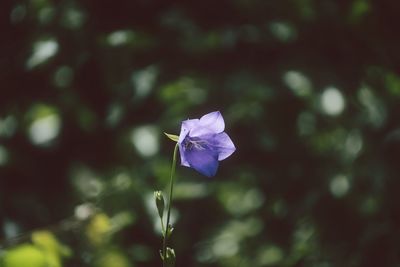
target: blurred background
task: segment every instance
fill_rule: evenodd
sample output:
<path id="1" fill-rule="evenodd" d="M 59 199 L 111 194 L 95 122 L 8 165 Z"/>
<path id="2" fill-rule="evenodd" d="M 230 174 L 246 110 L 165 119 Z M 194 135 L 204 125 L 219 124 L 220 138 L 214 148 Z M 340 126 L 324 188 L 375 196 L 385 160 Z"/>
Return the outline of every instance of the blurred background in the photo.
<path id="1" fill-rule="evenodd" d="M 215 267 L 308 266 L 315 267 L 380 266 L 400 266 L 400 178 L 398 174 L 400 167 L 400 64 L 398 20 L 399 1 L 391 0 L 318 0 L 259 1 L 255 0 L 212 1 L 96 0 L 2 0 L 0 4 L 1 23 L 0 62 L 0 250 L 2 267 L 51 267 L 74 266 L 113 267 L 161 267 L 158 250 L 161 246 L 160 228 L 153 199 L 153 190 L 166 190 L 174 144 L 163 133 L 179 134 L 181 120 L 198 117 L 219 109 L 225 118 L 227 130 L 238 150 L 221 164 L 216 177 L 209 179 L 188 168 L 178 167 L 173 219 L 175 230 L 172 239 L 179 267 Z"/>

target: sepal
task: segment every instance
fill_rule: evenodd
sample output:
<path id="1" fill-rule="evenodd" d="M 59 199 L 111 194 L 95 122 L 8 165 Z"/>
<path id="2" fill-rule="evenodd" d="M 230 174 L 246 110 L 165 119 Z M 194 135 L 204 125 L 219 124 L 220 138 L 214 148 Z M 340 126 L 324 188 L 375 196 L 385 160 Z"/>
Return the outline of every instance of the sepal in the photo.
<path id="1" fill-rule="evenodd" d="M 166 133 L 164 132 L 165 135 L 171 140 L 175 142 L 178 142 L 179 138 L 179 136 L 171 134 Z"/>

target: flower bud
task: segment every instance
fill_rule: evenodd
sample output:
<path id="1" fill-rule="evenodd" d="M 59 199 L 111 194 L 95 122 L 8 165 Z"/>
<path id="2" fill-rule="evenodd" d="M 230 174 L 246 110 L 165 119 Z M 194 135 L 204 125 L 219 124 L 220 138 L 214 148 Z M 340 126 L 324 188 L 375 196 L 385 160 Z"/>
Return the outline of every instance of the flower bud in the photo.
<path id="1" fill-rule="evenodd" d="M 167 228 L 167 237 L 169 238 L 171 236 L 174 229 L 170 223 Z"/>
<path id="2" fill-rule="evenodd" d="M 167 267 L 174 267 L 175 265 L 176 260 L 176 256 L 174 250 L 171 248 L 167 247 L 166 251 L 165 262 Z"/>
<path id="3" fill-rule="evenodd" d="M 161 191 L 155 191 L 154 194 L 154 196 L 158 212 L 160 218 L 163 218 L 164 209 L 165 205 L 163 196 Z"/>

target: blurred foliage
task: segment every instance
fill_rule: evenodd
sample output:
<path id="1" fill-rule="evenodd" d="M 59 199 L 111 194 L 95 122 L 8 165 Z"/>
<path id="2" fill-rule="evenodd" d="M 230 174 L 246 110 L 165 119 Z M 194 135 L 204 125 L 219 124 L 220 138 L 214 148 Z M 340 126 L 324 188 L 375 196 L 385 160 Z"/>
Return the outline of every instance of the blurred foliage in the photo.
<path id="1" fill-rule="evenodd" d="M 256 0 L 208 1 L 166 1 L 144 0 L 101 1 L 87 0 L 5 0 L 1 2 L 0 83 L 0 227 L 2 267 L 94 266 L 98 267 L 161 266 L 158 251 L 161 245 L 160 228 L 152 191 L 167 188 L 173 145 L 162 133 L 179 134 L 180 122 L 216 110 L 223 112 L 227 130 L 238 148 L 234 155 L 222 163 L 215 179 L 205 179 L 191 169 L 180 167 L 177 172 L 176 197 L 172 218 L 175 228 L 172 240 L 177 256 L 177 266 L 239 267 L 244 266 L 306 266 L 325 267 L 348 266 L 400 266 L 400 209 L 399 204 L 400 114 L 400 39 L 397 25 L 400 2 L 393 0 L 319 0 L 260 1 Z"/>
<path id="2" fill-rule="evenodd" d="M 2 266 L 7 267 L 29 266 L 36 267 L 62 267 L 62 258 L 70 255 L 71 253 L 69 249 L 63 245 L 55 238 L 53 234 L 47 231 L 37 231 L 32 233 L 32 244 L 22 244 L 15 247 L 11 249 L 5 253 L 2 259 Z"/>

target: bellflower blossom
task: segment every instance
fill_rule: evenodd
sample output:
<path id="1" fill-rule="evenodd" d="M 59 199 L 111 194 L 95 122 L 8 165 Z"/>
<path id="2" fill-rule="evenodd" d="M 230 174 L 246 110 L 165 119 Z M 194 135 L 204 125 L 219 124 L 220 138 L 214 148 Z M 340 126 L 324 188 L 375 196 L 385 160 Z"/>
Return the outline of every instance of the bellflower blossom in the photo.
<path id="1" fill-rule="evenodd" d="M 223 117 L 219 111 L 215 111 L 207 114 L 198 119 L 189 119 L 182 122 L 181 130 L 178 141 L 181 160 L 181 165 L 193 168 L 202 174 L 208 177 L 211 177 L 215 175 L 220 161 L 225 159 L 231 155 L 236 149 L 231 139 L 224 131 L 225 125 Z"/>

